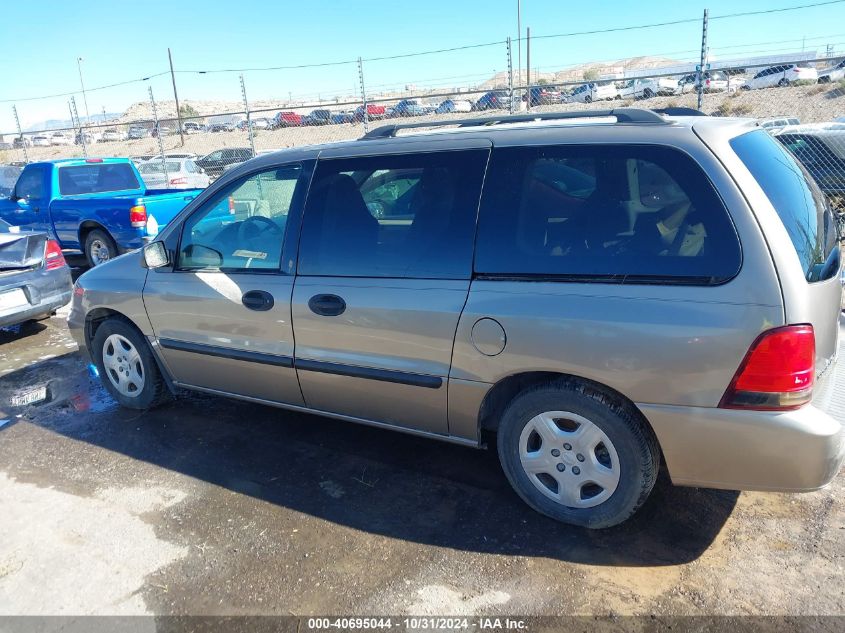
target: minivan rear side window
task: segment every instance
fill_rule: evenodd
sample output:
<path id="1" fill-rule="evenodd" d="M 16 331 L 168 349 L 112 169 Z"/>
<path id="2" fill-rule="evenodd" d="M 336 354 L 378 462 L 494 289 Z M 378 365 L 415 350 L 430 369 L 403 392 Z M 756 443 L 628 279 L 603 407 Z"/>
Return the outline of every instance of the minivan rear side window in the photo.
<path id="1" fill-rule="evenodd" d="M 473 240 L 482 181 L 489 151 L 485 149 L 321 160 L 318 165 L 308 194 L 300 240 L 298 274 L 319 276 L 454 279 L 468 279 L 471 274 Z"/>
<path id="2" fill-rule="evenodd" d="M 698 165 L 686 154 L 668 147 L 624 145 L 572 145 L 564 146 L 495 149 L 488 172 L 480 212 L 474 272 L 481 275 L 586 278 L 615 283 L 681 283 L 704 284 L 721 283 L 733 277 L 742 265 L 739 239 L 722 201 Z"/>
<path id="3" fill-rule="evenodd" d="M 783 146 L 762 130 L 755 130 L 732 139 L 730 143 L 732 148 L 758 182 L 785 226 L 802 266 L 806 279 L 811 282 L 827 279 L 836 274 L 839 266 L 838 231 L 834 217 L 824 195 L 808 172 Z"/>

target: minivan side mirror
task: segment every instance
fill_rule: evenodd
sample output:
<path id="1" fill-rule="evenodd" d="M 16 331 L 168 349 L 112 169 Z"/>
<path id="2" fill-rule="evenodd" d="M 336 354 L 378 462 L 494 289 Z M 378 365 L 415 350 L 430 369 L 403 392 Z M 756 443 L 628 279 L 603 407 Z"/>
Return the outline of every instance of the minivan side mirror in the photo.
<path id="1" fill-rule="evenodd" d="M 146 268 L 153 269 L 160 268 L 166 266 L 170 263 L 167 250 L 163 242 L 159 241 L 154 241 L 143 246 L 143 263 Z"/>

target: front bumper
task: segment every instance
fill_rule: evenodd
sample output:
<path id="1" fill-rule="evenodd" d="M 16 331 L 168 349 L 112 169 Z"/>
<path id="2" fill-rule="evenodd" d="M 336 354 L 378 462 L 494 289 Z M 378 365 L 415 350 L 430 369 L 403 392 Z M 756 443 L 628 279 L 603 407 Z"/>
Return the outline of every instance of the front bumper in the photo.
<path id="1" fill-rule="evenodd" d="M 738 490 L 757 490 L 798 492 L 815 490 L 826 485 L 837 475 L 845 459 L 845 363 L 839 362 L 817 383 L 813 402 L 797 410 L 781 412 L 744 411 L 727 409 L 639 404 L 639 408 L 651 424 L 661 446 L 668 470 L 673 483 L 680 485 Z"/>

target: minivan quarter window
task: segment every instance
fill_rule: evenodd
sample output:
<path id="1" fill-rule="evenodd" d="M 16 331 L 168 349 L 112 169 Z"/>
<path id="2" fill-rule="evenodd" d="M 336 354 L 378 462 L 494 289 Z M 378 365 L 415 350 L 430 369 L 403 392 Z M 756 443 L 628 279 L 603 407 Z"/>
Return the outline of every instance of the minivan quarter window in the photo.
<path id="1" fill-rule="evenodd" d="M 588 277 L 620 282 L 645 281 L 712 284 L 728 280 L 738 272 L 741 261 L 740 244 L 729 216 L 719 196 L 695 162 L 680 151 L 665 147 L 593 145 L 494 149 L 481 206 L 475 266 L 477 274 Z"/>
<path id="2" fill-rule="evenodd" d="M 298 271 L 300 275 L 324 276 L 468 279 L 471 273 L 472 249 L 480 190 L 488 154 L 487 150 L 460 151 L 324 160 L 318 164 L 310 189 L 303 220 Z"/>
<path id="3" fill-rule="evenodd" d="M 248 271 L 279 271 L 288 216 L 301 171 L 299 164 L 259 172 L 233 184 L 203 205 L 186 220 L 182 228 L 177 265 L 177 270 L 218 270 L 227 272 Z"/>
<path id="4" fill-rule="evenodd" d="M 730 145 L 760 185 L 786 228 L 802 266 L 807 280 L 811 282 L 828 279 L 837 273 L 839 266 L 838 228 L 832 212 L 824 195 L 810 174 L 783 146 L 761 129 L 731 139 Z"/>

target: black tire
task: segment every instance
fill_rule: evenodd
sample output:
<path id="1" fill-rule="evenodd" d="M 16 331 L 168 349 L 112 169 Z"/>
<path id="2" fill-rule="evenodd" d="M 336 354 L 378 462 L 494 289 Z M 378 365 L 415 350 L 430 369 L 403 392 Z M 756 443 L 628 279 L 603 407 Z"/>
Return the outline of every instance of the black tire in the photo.
<path id="1" fill-rule="evenodd" d="M 786 87 L 789 86 L 790 83 L 788 79 L 784 78 L 783 78 L 778 82 L 778 86 L 782 87 Z"/>
<path id="2" fill-rule="evenodd" d="M 649 99 L 655 96 L 653 91 L 648 88 L 644 90 L 643 95 L 644 99 Z"/>
<path id="3" fill-rule="evenodd" d="M 660 464 L 660 451 L 656 438 L 642 417 L 630 407 L 589 385 L 577 382 L 557 381 L 525 390 L 514 398 L 504 411 L 497 433 L 498 454 L 504 473 L 519 496 L 535 510 L 561 522 L 593 529 L 607 528 L 625 521 L 646 501 L 656 481 Z M 592 507 L 583 508 L 569 507 L 544 495 L 531 480 L 522 465 L 519 454 L 520 437 L 527 424 L 536 416 L 546 411 L 567 411 L 589 420 L 607 436 L 618 456 L 620 475 L 616 488 L 606 500 Z"/>
<path id="4" fill-rule="evenodd" d="M 87 261 L 90 267 L 94 267 L 118 256 L 117 246 L 111 236 L 103 230 L 98 229 L 94 229 L 87 234 L 85 239 L 84 250 Z"/>
<path id="5" fill-rule="evenodd" d="M 591 95 L 585 95 L 584 100 L 585 103 L 590 103 L 592 102 L 592 98 Z"/>
<path id="6" fill-rule="evenodd" d="M 113 317 L 108 319 L 99 326 L 91 344 L 91 348 L 100 377 L 106 389 L 120 405 L 130 409 L 143 410 L 151 409 L 165 402 L 169 397 L 169 392 L 150 349 L 143 335 L 132 325 L 122 319 Z M 109 378 L 108 370 L 104 363 L 104 349 L 108 338 L 115 334 L 124 337 L 134 346 L 138 353 L 144 379 L 143 388 L 138 391 L 137 395 L 129 396 L 121 394 Z"/>

